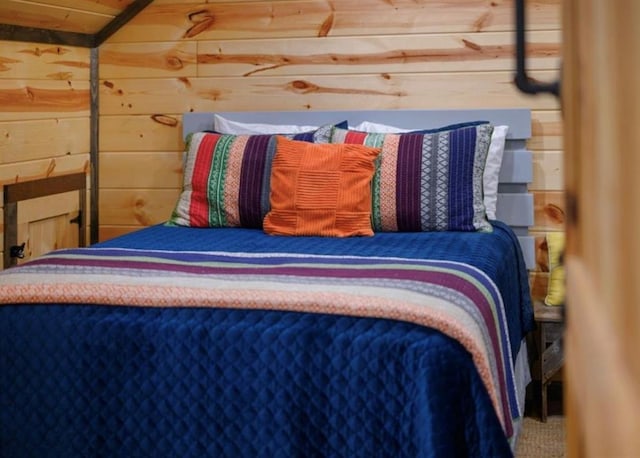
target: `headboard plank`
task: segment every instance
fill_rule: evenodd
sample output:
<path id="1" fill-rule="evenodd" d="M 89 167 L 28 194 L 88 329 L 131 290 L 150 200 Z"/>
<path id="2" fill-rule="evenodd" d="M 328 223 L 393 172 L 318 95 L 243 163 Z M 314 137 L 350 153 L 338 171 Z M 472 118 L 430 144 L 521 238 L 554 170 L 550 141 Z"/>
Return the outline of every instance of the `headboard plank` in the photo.
<path id="1" fill-rule="evenodd" d="M 272 112 L 219 112 L 218 114 L 232 121 L 251 123 L 310 125 L 334 124 L 347 120 L 350 126 L 367 121 L 416 130 L 434 128 L 467 121 L 485 120 L 495 125 L 509 125 L 501 171 L 498 199 L 497 218 L 513 227 L 519 239 L 528 269 L 535 268 L 535 245 L 534 238 L 528 234 L 528 228 L 533 225 L 534 212 L 532 195 L 528 191 L 527 185 L 532 181 L 533 169 L 531 152 L 526 149 L 526 142 L 531 136 L 531 114 L 529 109 L 515 108 L 511 109 L 430 110 L 373 110 L 351 111 L 294 111 Z M 190 113 L 183 114 L 183 137 L 192 132 L 214 129 L 214 113 Z"/>

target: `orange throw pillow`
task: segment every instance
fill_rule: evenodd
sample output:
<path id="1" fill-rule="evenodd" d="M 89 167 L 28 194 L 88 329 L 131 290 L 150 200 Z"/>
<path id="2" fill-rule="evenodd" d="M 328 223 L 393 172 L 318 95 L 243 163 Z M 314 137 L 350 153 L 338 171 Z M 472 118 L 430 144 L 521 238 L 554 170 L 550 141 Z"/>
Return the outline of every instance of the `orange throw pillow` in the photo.
<path id="1" fill-rule="evenodd" d="M 372 202 L 371 183 L 375 168 L 375 160 L 381 149 L 352 144 L 317 144 L 291 140 L 278 136 L 277 141 L 277 149 L 272 165 L 270 203 L 272 208 L 265 217 L 263 226 L 266 233 L 274 235 L 319 236 L 347 237 L 352 236 L 372 236 L 371 215 Z"/>

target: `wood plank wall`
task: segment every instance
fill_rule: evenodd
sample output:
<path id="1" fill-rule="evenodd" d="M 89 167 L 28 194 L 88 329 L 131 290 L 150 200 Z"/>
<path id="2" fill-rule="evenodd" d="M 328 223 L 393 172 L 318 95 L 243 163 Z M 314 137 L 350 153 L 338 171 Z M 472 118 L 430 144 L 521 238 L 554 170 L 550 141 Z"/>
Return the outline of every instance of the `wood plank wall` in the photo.
<path id="1" fill-rule="evenodd" d="M 90 132 L 90 107 L 89 80 L 90 50 L 82 48 L 30 43 L 0 41 L 0 185 L 74 172 L 89 172 Z M 56 196 L 26 201 L 18 205 L 18 243 L 27 242 L 27 253 L 40 253 L 67 243 L 68 238 L 67 230 L 61 226 L 59 216 L 78 211 L 77 191 Z M 44 226 L 55 232 L 44 237 L 37 235 Z M 4 250 L 1 227 L 0 234 L 0 251 Z M 3 219 L 0 211 L 0 225 Z"/>

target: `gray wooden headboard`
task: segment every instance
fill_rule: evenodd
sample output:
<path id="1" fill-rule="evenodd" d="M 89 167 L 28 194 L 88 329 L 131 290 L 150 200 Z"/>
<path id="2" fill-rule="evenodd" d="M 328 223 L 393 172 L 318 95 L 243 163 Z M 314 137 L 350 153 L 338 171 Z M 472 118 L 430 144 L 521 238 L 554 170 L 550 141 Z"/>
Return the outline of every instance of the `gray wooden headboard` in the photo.
<path id="1" fill-rule="evenodd" d="M 511 226 L 519 239 L 527 267 L 532 270 L 535 266 L 535 248 L 534 239 L 529 233 L 529 227 L 533 225 L 534 217 L 533 195 L 528 192 L 528 185 L 532 180 L 532 156 L 525 143 L 531 136 L 531 114 L 529 109 L 473 109 L 471 110 L 416 110 L 344 111 L 222 112 L 216 113 L 233 121 L 252 123 L 315 125 L 335 123 L 347 120 L 351 126 L 364 121 L 375 122 L 410 129 L 428 129 L 465 121 L 485 120 L 497 125 L 508 125 L 509 129 L 500 176 L 497 212 L 497 218 Z M 183 118 L 183 135 L 193 132 L 212 129 L 214 124 L 214 112 L 203 113 L 184 113 Z"/>

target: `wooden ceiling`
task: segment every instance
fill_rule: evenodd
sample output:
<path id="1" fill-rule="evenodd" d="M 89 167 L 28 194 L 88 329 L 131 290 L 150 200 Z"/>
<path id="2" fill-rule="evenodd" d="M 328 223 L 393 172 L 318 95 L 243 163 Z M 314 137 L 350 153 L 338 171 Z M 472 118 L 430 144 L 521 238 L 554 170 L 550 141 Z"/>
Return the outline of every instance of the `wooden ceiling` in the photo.
<path id="1" fill-rule="evenodd" d="M 94 47 L 98 46 L 151 2 L 153 0 L 0 0 L 0 40 L 11 40 Z"/>

